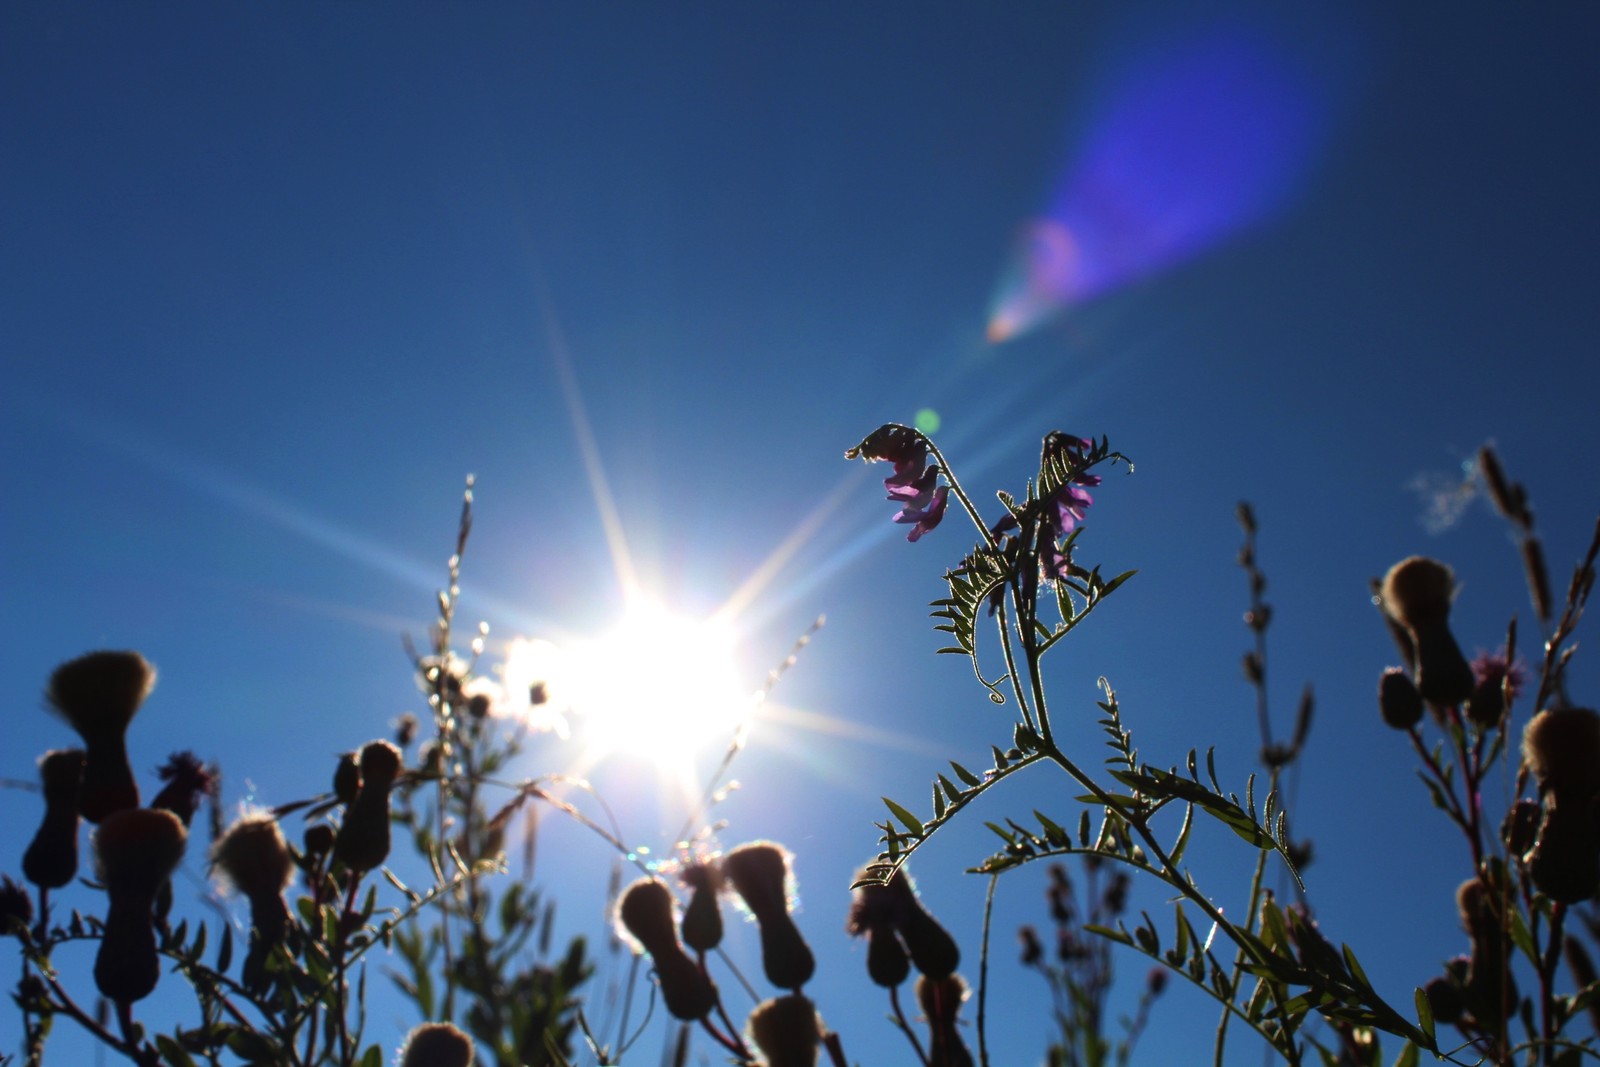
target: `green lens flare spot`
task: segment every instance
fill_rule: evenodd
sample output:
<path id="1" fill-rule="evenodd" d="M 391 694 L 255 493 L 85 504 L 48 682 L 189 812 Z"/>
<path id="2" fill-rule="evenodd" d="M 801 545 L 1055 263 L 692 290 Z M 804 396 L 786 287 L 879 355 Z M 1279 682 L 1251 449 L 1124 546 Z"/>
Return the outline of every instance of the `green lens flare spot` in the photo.
<path id="1" fill-rule="evenodd" d="M 917 411 L 914 417 L 915 428 L 925 434 L 932 434 L 938 432 L 942 424 L 941 416 L 931 408 L 924 408 Z"/>

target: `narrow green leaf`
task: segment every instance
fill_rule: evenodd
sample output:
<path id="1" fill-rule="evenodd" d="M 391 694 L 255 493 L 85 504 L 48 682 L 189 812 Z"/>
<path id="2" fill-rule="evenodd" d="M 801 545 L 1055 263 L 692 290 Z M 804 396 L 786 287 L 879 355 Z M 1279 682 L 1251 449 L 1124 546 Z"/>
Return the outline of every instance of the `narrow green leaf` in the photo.
<path id="1" fill-rule="evenodd" d="M 1187 847 L 1193 820 L 1194 805 L 1190 803 L 1186 805 L 1184 817 L 1177 840 L 1170 852 L 1170 862 L 1174 868 L 1180 864 Z"/>
<path id="2" fill-rule="evenodd" d="M 982 784 L 981 779 L 960 764 L 954 761 L 949 761 L 953 771 L 961 782 L 967 786 L 972 787 L 978 786 Z"/>
<path id="3" fill-rule="evenodd" d="M 233 951 L 233 940 L 231 923 L 224 922 L 222 929 L 222 935 L 217 958 L 216 966 L 217 972 L 226 973 L 230 965 Z"/>
<path id="4" fill-rule="evenodd" d="M 938 784 L 943 790 L 948 799 L 953 802 L 960 801 L 962 793 L 960 789 L 956 786 L 944 775 L 940 774 L 938 777 Z"/>
<path id="5" fill-rule="evenodd" d="M 1394 1067 L 1419 1067 L 1420 1061 L 1419 1051 L 1416 1045 L 1407 1040 L 1394 1063 Z"/>
<path id="6" fill-rule="evenodd" d="M 924 832 L 922 823 L 905 808 L 886 796 L 882 798 L 892 815 L 905 825 L 912 835 L 919 838 L 923 836 Z"/>
<path id="7" fill-rule="evenodd" d="M 1435 1022 L 1430 1002 L 1423 989 L 1419 987 L 1414 990 L 1414 1002 L 1418 1017 L 1419 1027 L 1431 1042 L 1436 1042 L 1435 1027 Z"/>
<path id="8" fill-rule="evenodd" d="M 935 820 L 943 819 L 946 809 L 946 801 L 943 794 L 936 784 L 932 790 L 932 797 L 934 817 Z"/>

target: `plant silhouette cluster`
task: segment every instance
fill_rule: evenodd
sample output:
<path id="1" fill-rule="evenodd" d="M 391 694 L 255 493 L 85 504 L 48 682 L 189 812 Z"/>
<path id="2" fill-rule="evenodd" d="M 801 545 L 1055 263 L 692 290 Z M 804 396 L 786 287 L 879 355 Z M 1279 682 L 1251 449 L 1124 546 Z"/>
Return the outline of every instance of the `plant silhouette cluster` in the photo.
<path id="1" fill-rule="evenodd" d="M 910 1061 L 929 1067 L 989 1066 L 989 909 L 972 982 L 961 973 L 962 948 L 922 903 L 907 862 L 976 800 L 1020 773 L 1056 773 L 1066 787 L 1052 809 L 988 822 L 997 846 L 970 869 L 989 880 L 989 908 L 1000 877 L 1045 862 L 1050 936 L 1022 927 L 1020 965 L 1041 976 L 1056 1034 L 1042 1053 L 1048 1067 L 1126 1067 L 1162 990 L 1179 979 L 1218 1005 L 1213 1062 L 1245 1031 L 1282 1063 L 1349 1067 L 1423 1062 L 1572 1065 L 1594 1056 L 1600 996 L 1592 948 L 1600 934 L 1600 718 L 1567 692 L 1575 632 L 1594 583 L 1600 528 L 1563 594 L 1552 590 L 1527 495 L 1486 447 L 1477 460 L 1488 495 L 1516 533 L 1540 635 L 1532 667 L 1520 656 L 1514 616 L 1496 653 L 1467 660 L 1449 623 L 1456 578 L 1443 562 L 1413 556 L 1372 584 L 1401 663 L 1379 674 L 1374 710 L 1413 747 L 1428 798 L 1465 839 L 1458 909 L 1466 947 L 1396 1007 L 1372 986 L 1355 952 L 1323 933 L 1299 876 L 1312 847 L 1290 837 L 1285 802 L 1307 745 L 1315 703 L 1307 687 L 1288 735 L 1275 737 L 1267 697 L 1269 607 L 1251 508 L 1239 507 L 1250 596 L 1243 674 L 1255 693 L 1261 770 L 1230 791 L 1218 777 L 1214 753 L 1191 750 L 1166 763 L 1142 759 L 1112 686 L 1102 678 L 1098 716 L 1111 756 L 1092 764 L 1059 743 L 1043 659 L 1132 577 L 1083 562 L 1082 534 L 1105 468 L 1128 462 L 1105 441 L 1047 434 L 1036 473 L 986 521 L 935 443 L 915 428 L 888 423 L 845 454 L 894 466 L 884 486 L 913 542 L 962 512 L 977 531 L 974 546 L 948 571 L 932 612 L 950 654 L 967 657 L 986 701 L 1011 709 L 1009 728 L 986 752 L 934 774 L 929 811 L 886 797 L 877 857 L 857 874 L 847 920 Z M 407 646 L 428 710 L 332 762 L 327 793 L 224 820 L 218 770 L 191 753 L 174 754 L 147 801 L 124 741 L 156 683 L 155 668 L 135 651 L 95 651 L 55 668 L 45 700 L 79 739 L 38 759 L 38 830 L 0 889 L 0 931 L 15 940 L 22 970 L 12 996 L 22 1027 L 21 1047 L 0 1061 L 43 1065 L 54 1027 L 68 1024 L 139 1067 L 248 1064 L 379 1066 L 391 1056 L 366 1026 L 367 979 L 377 960 L 421 1020 L 399 1051 L 402 1067 L 616 1064 L 634 1060 L 658 1006 L 669 1022 L 664 1063 L 687 1064 L 698 1041 L 740 1067 L 849 1067 L 845 1040 L 822 1021 L 830 986 L 789 906 L 797 857 L 771 840 L 722 849 L 712 824 L 697 829 L 743 739 L 734 739 L 668 864 L 644 866 L 610 820 L 583 811 L 586 785 L 557 776 L 507 778 L 529 735 L 504 717 L 478 669 L 487 627 L 456 648 L 458 576 L 472 526 L 471 481 L 426 648 Z M 555 810 L 603 838 L 640 876 L 612 889 L 616 922 L 635 952 L 611 1041 L 599 1035 L 594 962 L 582 937 L 557 944 L 554 903 L 537 887 L 533 865 L 539 810 Z M 1184 862 L 1201 821 L 1226 827 L 1252 880 L 1245 902 L 1225 908 Z M 733 899 L 754 917 L 766 997 L 725 955 L 723 910 Z M 172 876 L 183 863 L 203 862 L 250 918 L 244 936 L 211 890 L 180 900 Z M 1110 1018 L 1116 958 L 1144 956 L 1133 1015 Z M 157 1026 L 140 1006 L 164 984 L 187 989 L 186 1022 Z M 1129 888 L 1139 879 L 1161 886 L 1171 914 L 1132 913 Z M 65 969 L 61 950 L 80 941 L 95 946 L 90 974 Z M 1483 785 L 1495 773 L 1511 781 L 1509 810 L 1489 810 Z M 724 990 L 740 989 L 753 1006 L 737 1022 Z M 538 682 L 518 699 L 537 706 L 546 696 Z"/>

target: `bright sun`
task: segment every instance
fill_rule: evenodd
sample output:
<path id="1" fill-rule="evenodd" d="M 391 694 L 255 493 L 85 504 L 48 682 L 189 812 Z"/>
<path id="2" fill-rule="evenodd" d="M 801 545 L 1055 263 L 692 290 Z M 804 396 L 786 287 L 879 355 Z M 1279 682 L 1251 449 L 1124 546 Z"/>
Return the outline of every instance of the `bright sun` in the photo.
<path id="1" fill-rule="evenodd" d="M 732 632 L 711 622 L 678 616 L 656 603 L 636 602 L 616 627 L 597 640 L 569 644 L 550 660 L 550 646 L 544 644 L 542 671 L 549 679 L 550 697 L 572 711 L 572 731 L 590 763 L 614 754 L 647 760 L 665 772 L 681 775 L 706 748 L 727 746 L 756 704 L 751 688 L 740 684 Z"/>

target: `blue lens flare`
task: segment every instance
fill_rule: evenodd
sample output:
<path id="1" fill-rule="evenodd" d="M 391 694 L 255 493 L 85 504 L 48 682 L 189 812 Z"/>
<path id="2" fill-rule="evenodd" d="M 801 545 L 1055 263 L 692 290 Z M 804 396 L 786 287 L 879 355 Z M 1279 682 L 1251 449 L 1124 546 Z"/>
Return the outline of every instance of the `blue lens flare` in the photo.
<path id="1" fill-rule="evenodd" d="M 1184 261 L 1276 215 L 1295 198 L 1326 140 L 1335 93 L 1309 52 L 1250 27 L 1216 26 L 1145 40 L 1085 95 L 1091 111 L 1072 162 L 1042 215 L 1022 225 L 995 294 L 987 335 L 994 343 L 1017 337 L 1074 305 Z"/>

